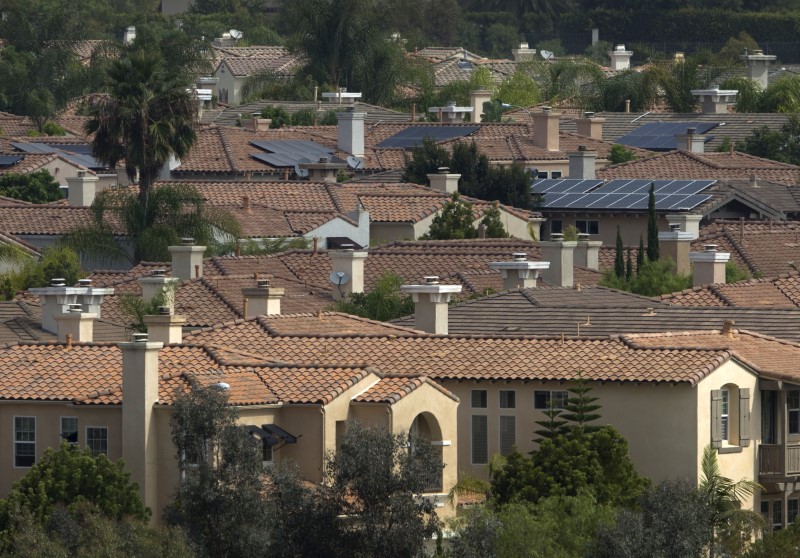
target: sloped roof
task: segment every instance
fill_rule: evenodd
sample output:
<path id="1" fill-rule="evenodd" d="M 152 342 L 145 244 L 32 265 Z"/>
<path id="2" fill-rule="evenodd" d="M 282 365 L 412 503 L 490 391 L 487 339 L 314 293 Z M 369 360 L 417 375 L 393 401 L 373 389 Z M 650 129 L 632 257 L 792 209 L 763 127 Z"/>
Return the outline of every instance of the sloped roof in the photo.
<path id="1" fill-rule="evenodd" d="M 680 292 L 662 295 L 661 300 L 669 304 L 685 306 L 723 306 L 800 308 L 800 275 L 795 270 L 775 277 L 751 279 L 729 284 L 711 284 L 694 287 Z"/>

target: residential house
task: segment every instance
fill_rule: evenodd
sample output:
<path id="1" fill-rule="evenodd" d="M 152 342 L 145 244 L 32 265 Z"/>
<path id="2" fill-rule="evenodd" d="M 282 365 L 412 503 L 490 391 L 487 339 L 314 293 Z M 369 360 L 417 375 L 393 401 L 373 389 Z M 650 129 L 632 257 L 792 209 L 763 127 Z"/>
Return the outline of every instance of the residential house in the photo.
<path id="1" fill-rule="evenodd" d="M 284 49 L 273 47 L 275 51 L 273 55 L 245 56 L 225 56 L 219 63 L 213 73 L 213 77 L 218 79 L 217 86 L 217 92 L 219 103 L 230 105 L 239 105 L 243 99 L 242 92 L 248 78 L 252 76 L 267 73 L 289 77 L 297 68 L 301 59 L 296 55 L 290 53 Z"/>

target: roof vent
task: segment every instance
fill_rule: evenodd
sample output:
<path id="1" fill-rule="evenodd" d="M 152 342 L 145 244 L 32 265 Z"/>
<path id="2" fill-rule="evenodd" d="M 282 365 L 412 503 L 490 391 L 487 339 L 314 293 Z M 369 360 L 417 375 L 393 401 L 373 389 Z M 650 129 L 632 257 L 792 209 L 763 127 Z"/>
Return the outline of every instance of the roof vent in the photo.
<path id="1" fill-rule="evenodd" d="M 424 278 L 425 284 L 434 285 L 439 284 L 439 276 L 433 275 L 429 275 L 431 276 L 424 276 Z"/>
<path id="2" fill-rule="evenodd" d="M 52 278 L 50 284 L 51 287 L 65 287 L 66 283 L 64 278 Z"/>
<path id="3" fill-rule="evenodd" d="M 709 252 L 716 252 L 717 250 L 717 245 L 715 244 L 706 244 L 702 247 L 704 247 L 704 251 Z"/>
<path id="4" fill-rule="evenodd" d="M 549 106 L 543 106 L 542 109 L 543 112 L 547 113 L 551 111 L 551 107 Z"/>
<path id="5" fill-rule="evenodd" d="M 228 383 L 222 382 L 218 382 L 214 384 L 213 383 L 213 387 L 223 391 L 227 391 L 230 389 L 230 385 Z"/>
<path id="6" fill-rule="evenodd" d="M 153 269 L 151 272 L 151 276 L 156 277 L 165 277 L 166 275 L 166 270 L 161 268 L 157 268 L 159 269 Z"/>
<path id="7" fill-rule="evenodd" d="M 679 232 L 681 227 L 679 223 L 671 223 L 670 225 L 669 223 L 670 232 Z"/>
<path id="8" fill-rule="evenodd" d="M 171 314 L 171 310 L 169 306 L 159 306 L 157 309 L 158 315 L 169 315 Z"/>
<path id="9" fill-rule="evenodd" d="M 258 279 L 257 282 L 257 287 L 265 289 L 270 287 L 270 279 L 266 278 L 267 279 Z"/>
<path id="10" fill-rule="evenodd" d="M 196 240 L 192 237 L 182 237 L 181 240 L 181 244 L 184 245 L 194 245 L 195 241 Z"/>
<path id="11" fill-rule="evenodd" d="M 690 127 L 688 128 L 687 129 L 687 135 L 693 135 L 696 133 L 697 129 L 694 127 Z"/>
<path id="12" fill-rule="evenodd" d="M 514 261 L 526 261 L 527 259 L 527 253 L 521 252 L 517 252 L 512 254 Z"/>
<path id="13" fill-rule="evenodd" d="M 143 333 L 137 332 L 138 333 L 133 333 L 131 337 L 131 341 L 135 343 L 146 343 L 148 340 L 148 335 L 147 333 Z"/>
<path id="14" fill-rule="evenodd" d="M 641 316 L 650 317 L 657 315 L 656 314 L 654 308 L 647 308 L 646 311 L 646 313 Z"/>
<path id="15" fill-rule="evenodd" d="M 595 113 L 596 112 L 590 111 L 585 111 L 584 113 L 584 117 L 586 118 L 590 118 L 594 117 Z"/>
<path id="16" fill-rule="evenodd" d="M 79 287 L 90 287 L 94 281 L 90 278 L 86 278 L 84 279 L 79 279 L 78 284 Z"/>
<path id="17" fill-rule="evenodd" d="M 449 167 L 438 167 L 437 172 L 440 174 L 448 174 L 450 171 Z"/>
<path id="18" fill-rule="evenodd" d="M 70 313 L 81 313 L 83 310 L 82 304 L 76 304 L 78 303 L 74 304 L 69 304 L 67 307 L 67 311 Z"/>

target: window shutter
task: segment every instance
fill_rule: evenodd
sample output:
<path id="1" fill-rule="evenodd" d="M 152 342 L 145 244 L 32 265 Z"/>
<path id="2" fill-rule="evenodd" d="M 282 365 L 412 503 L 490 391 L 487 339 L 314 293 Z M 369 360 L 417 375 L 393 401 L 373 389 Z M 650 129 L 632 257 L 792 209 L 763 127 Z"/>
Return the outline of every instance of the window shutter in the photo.
<path id="1" fill-rule="evenodd" d="M 739 445 L 745 447 L 749 446 L 750 442 L 750 388 L 739 388 L 739 421 L 740 429 L 739 438 L 740 442 Z"/>
<path id="2" fill-rule="evenodd" d="M 721 447 L 722 437 L 722 390 L 711 390 L 711 440 L 713 448 L 717 448 Z"/>

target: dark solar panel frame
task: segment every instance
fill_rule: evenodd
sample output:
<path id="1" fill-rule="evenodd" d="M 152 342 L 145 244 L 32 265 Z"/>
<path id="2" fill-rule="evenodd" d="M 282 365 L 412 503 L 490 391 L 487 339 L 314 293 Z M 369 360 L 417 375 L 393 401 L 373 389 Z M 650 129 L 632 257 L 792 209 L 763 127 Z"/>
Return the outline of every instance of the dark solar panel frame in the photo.
<path id="1" fill-rule="evenodd" d="M 24 155 L 2 155 L 0 158 L 0 167 L 7 167 L 16 164 L 24 159 Z"/>
<path id="2" fill-rule="evenodd" d="M 422 143 L 424 139 L 429 138 L 437 142 L 467 136 L 477 131 L 479 126 L 410 126 L 377 144 L 376 148 L 412 148 Z"/>
<path id="3" fill-rule="evenodd" d="M 312 162 L 317 161 L 322 157 L 332 158 L 333 149 L 324 146 L 311 141 L 299 140 L 281 140 L 265 141 L 260 140 L 248 142 L 253 146 L 263 150 L 263 153 L 251 153 L 250 156 L 273 167 L 292 167 L 299 162 L 307 161 Z"/>
<path id="4" fill-rule="evenodd" d="M 534 181 L 531 192 L 535 194 L 554 193 L 587 193 L 602 185 L 604 181 L 593 179 L 541 179 Z"/>

